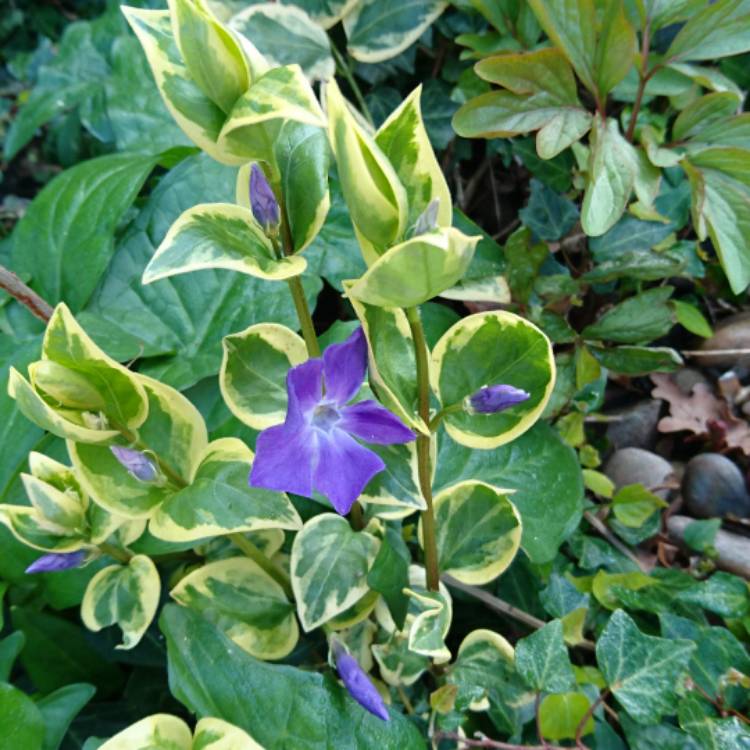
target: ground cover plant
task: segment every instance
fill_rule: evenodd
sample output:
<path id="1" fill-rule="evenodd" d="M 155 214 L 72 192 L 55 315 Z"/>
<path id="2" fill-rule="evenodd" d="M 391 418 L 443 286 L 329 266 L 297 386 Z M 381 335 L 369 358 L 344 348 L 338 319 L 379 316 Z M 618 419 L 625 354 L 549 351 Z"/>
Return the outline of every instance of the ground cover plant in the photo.
<path id="1" fill-rule="evenodd" d="M 12 3 L 0 23 L 3 162 L 0 243 L 0 356 L 3 374 L 0 491 L 0 747 L 4 750 L 316 750 L 320 748 L 750 749 L 750 498 L 747 482 L 750 448 L 750 115 L 743 110 L 750 77 L 749 0 L 282 0 L 148 0 L 132 2 Z"/>

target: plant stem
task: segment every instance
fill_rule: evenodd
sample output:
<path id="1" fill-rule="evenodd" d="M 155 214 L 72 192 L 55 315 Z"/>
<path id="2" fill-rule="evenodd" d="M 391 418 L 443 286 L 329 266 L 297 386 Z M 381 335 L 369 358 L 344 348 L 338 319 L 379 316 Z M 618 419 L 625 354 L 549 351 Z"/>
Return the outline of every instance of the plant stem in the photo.
<path id="1" fill-rule="evenodd" d="M 289 576 L 279 566 L 274 563 L 256 547 L 253 543 L 240 533 L 234 533 L 229 535 L 230 540 L 249 558 L 256 563 L 283 588 L 289 599 L 293 600 L 294 596 Z"/>
<path id="2" fill-rule="evenodd" d="M 375 128 L 374 120 L 360 88 L 355 79 L 350 66 L 346 60 L 333 43 L 331 49 L 340 73 L 343 75 L 349 84 L 358 103 L 362 114 L 371 126 Z"/>
<path id="3" fill-rule="evenodd" d="M 108 543 L 102 543 L 97 546 L 102 552 L 123 564 L 128 564 L 133 555 Z"/>
<path id="4" fill-rule="evenodd" d="M 423 535 L 427 589 L 438 592 L 440 578 L 437 552 L 435 519 L 432 498 L 431 435 L 418 434 L 417 442 L 418 471 L 421 491 L 427 507 L 422 513 Z M 418 391 L 419 414 L 425 424 L 430 423 L 430 410 L 429 401 L 430 395 L 428 350 L 418 309 L 413 307 L 405 309 L 414 342 Z"/>
<path id="5" fill-rule="evenodd" d="M 438 741 L 442 739 L 455 740 L 457 748 L 463 745 L 471 747 L 486 748 L 493 748 L 496 750 L 569 750 L 571 749 L 555 745 L 522 745 L 494 740 L 484 736 L 480 736 L 476 739 L 472 739 L 461 736 L 457 733 L 440 731 L 433 736 L 433 740 Z"/>
<path id="6" fill-rule="evenodd" d="M 25 306 L 32 314 L 40 320 L 46 323 L 48 322 L 53 312 L 53 308 L 43 299 L 32 290 L 15 274 L 0 264 L 0 288 L 7 292 L 19 302 Z"/>
<path id="7" fill-rule="evenodd" d="M 575 739 L 576 747 L 579 748 L 583 748 L 587 747 L 582 743 L 582 738 L 587 722 L 593 715 L 596 709 L 599 705 L 604 703 L 610 692 L 609 688 L 606 688 L 590 706 L 586 712 L 582 717 L 576 729 Z"/>
<path id="8" fill-rule="evenodd" d="M 647 72 L 648 57 L 650 45 L 650 19 L 648 19 L 643 30 L 641 52 L 641 64 L 639 72 L 639 83 L 627 131 L 625 135 L 626 140 L 632 143 L 635 131 L 638 116 L 647 84 L 654 71 L 650 73 Z"/>
<path id="9" fill-rule="evenodd" d="M 288 285 L 295 307 L 308 354 L 312 358 L 320 357 L 321 353 L 311 313 L 304 293 L 304 289 L 299 276 L 295 276 L 286 280 Z M 284 252 L 288 256 L 294 254 L 294 246 L 285 204 L 282 200 L 281 206 L 281 224 Z"/>

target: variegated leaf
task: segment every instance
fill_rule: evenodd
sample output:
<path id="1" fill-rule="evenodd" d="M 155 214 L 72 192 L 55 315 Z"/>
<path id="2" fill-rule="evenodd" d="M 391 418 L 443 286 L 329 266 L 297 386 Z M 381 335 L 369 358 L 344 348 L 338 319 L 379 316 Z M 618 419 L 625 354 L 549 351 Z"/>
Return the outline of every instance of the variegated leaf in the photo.
<path id="1" fill-rule="evenodd" d="M 85 546 L 86 539 L 84 534 L 80 532 L 74 532 L 51 524 L 34 508 L 6 504 L 0 506 L 0 523 L 6 526 L 20 542 L 35 549 L 51 552 L 70 552 L 80 549 Z"/>
<path id="2" fill-rule="evenodd" d="M 123 633 L 123 642 L 117 649 L 131 649 L 137 645 L 156 614 L 160 593 L 160 578 L 157 570 L 150 558 L 143 555 L 136 555 L 125 565 L 113 565 L 100 570 L 91 580 L 86 589 L 81 606 L 81 617 L 85 626 L 96 633 L 105 627 L 117 624 Z"/>
<path id="3" fill-rule="evenodd" d="M 520 546 L 522 528 L 520 515 L 509 499 L 509 494 L 482 482 L 466 481 L 455 485 L 434 497 L 434 507 L 439 565 L 441 570 L 468 584 L 482 585 L 498 577 L 512 562 Z"/>
<path id="4" fill-rule="evenodd" d="M 182 542 L 231 533 L 274 528 L 295 530 L 301 528 L 301 521 L 295 509 L 284 493 L 247 486 L 253 457 L 252 451 L 238 438 L 222 438 L 208 445 L 190 485 L 169 497 L 153 516 L 149 527 L 152 535 L 167 541 Z"/>
<path id="5" fill-rule="evenodd" d="M 414 375 L 416 364 L 413 338 L 406 314 L 399 308 L 389 308 L 366 304 L 348 293 L 355 281 L 345 281 L 344 289 L 364 330 L 368 342 L 370 380 L 382 403 L 416 431 L 427 435 L 428 427 L 418 415 L 418 400 L 417 385 Z"/>
<path id="6" fill-rule="evenodd" d="M 372 263 L 377 256 L 399 239 L 407 228 L 408 206 L 406 191 L 394 169 L 381 149 L 353 116 L 336 83 L 333 79 L 327 86 L 327 106 L 331 144 L 336 160 L 344 196 L 367 262 Z"/>
<path id="7" fill-rule="evenodd" d="M 192 734 L 187 724 L 180 718 L 166 714 L 154 714 L 139 721 L 123 730 L 100 746 L 99 750 L 194 750 Z"/>
<path id="8" fill-rule="evenodd" d="M 389 520 L 403 518 L 426 508 L 419 481 L 416 448 L 416 444 L 412 442 L 407 444 L 384 446 L 370 446 L 385 462 L 386 468 L 372 479 L 364 489 L 360 499 L 368 504 L 377 517 Z"/>
<path id="9" fill-rule="evenodd" d="M 219 377 L 219 382 L 223 400 L 236 417 L 254 429 L 262 430 L 284 421 L 287 405 L 286 375 L 290 367 L 301 364 L 308 358 L 304 341 L 300 336 L 284 326 L 270 323 L 262 323 L 250 327 L 244 331 L 223 338 L 223 357 Z"/>
<path id="10" fill-rule="evenodd" d="M 252 737 L 243 730 L 227 722 L 217 718 L 202 718 L 197 722 L 193 743 L 192 750 L 265 750 Z"/>
<path id="11" fill-rule="evenodd" d="M 285 121 L 293 121 L 323 128 L 326 123 L 320 106 L 310 85 L 298 65 L 289 65 L 272 69 L 255 80 L 245 94 L 238 99 L 221 130 L 219 137 L 219 145 L 229 152 L 242 157 L 244 161 L 258 160 L 275 164 L 273 146 Z"/>
<path id="12" fill-rule="evenodd" d="M 438 163 L 423 122 L 420 100 L 422 88 L 420 84 L 387 119 L 379 129 L 375 137 L 376 142 L 395 170 L 407 193 L 408 207 L 407 227 L 413 227 L 422 213 L 433 200 L 438 200 L 437 227 L 449 227 L 452 223 L 452 199 L 442 169 Z"/>
<path id="13" fill-rule="evenodd" d="M 85 512 L 86 510 L 85 497 L 78 494 L 73 490 L 61 490 L 38 478 L 23 472 L 20 476 L 29 501 L 39 514 L 52 527 L 60 528 L 64 533 L 75 534 L 82 534 L 86 526 Z"/>
<path id="14" fill-rule="evenodd" d="M 349 13 L 360 0 L 281 0 L 281 4 L 301 7 L 307 12 L 314 21 L 320 25 L 323 29 L 327 29 L 333 26 Z"/>
<path id="15" fill-rule="evenodd" d="M 456 284 L 466 272 L 473 257 L 475 248 L 480 236 L 469 237 L 455 228 L 448 227 L 437 231 L 417 236 L 389 249 L 375 261 L 360 279 L 356 280 L 347 290 L 350 296 L 368 304 L 386 307 L 410 307 L 423 303 Z"/>
<path id="16" fill-rule="evenodd" d="M 367 574 L 377 554 L 380 541 L 366 531 L 356 532 L 351 529 L 346 519 L 334 514 L 324 513 L 309 520 L 295 537 L 291 557 L 291 577 L 300 619 L 305 631 L 310 631 L 348 609 L 368 592 Z"/>
<path id="17" fill-rule="evenodd" d="M 550 341 L 535 325 L 514 314 L 501 311 L 492 311 L 468 316 L 454 324 L 440 339 L 432 352 L 433 372 L 433 388 L 445 412 L 444 423 L 449 434 L 455 441 L 473 448 L 490 449 L 511 441 L 529 429 L 540 417 L 551 395 L 555 380 L 555 367 Z M 465 408 L 466 399 L 482 387 L 495 384 L 509 384 L 530 393 L 530 399 L 498 413 L 472 413 Z"/>
<path id="18" fill-rule="evenodd" d="M 232 270 L 267 280 L 283 280 L 300 274 L 306 269 L 306 261 L 299 256 L 279 257 L 273 245 L 256 221 L 250 209 L 240 206 L 219 203 L 197 205 L 184 212 L 170 228 L 166 236 L 149 262 L 143 274 L 143 283 L 148 284 L 163 278 L 202 269 L 217 268 Z"/>
<path id="19" fill-rule="evenodd" d="M 350 54 L 359 61 L 369 63 L 381 62 L 399 54 L 416 41 L 422 34 L 440 15 L 449 4 L 444 0 L 412 0 L 408 3 L 398 0 L 360 0 L 344 18 L 343 22 L 347 37 L 347 47 Z"/>
<path id="20" fill-rule="evenodd" d="M 451 654 L 445 643 L 445 639 L 449 631 L 452 617 L 451 601 L 438 592 L 426 591 L 415 591 L 407 588 L 405 592 L 410 596 L 410 612 L 414 605 L 418 612 L 409 623 L 409 650 L 420 655 L 427 656 L 437 663 L 443 663 L 451 660 Z"/>
<path id="21" fill-rule="evenodd" d="M 252 560 L 245 557 L 232 557 L 204 565 L 183 578 L 171 591 L 171 596 L 180 604 L 200 612 L 241 647 L 259 659 L 281 659 L 291 652 L 299 639 L 294 605 L 289 602 L 283 588 Z"/>

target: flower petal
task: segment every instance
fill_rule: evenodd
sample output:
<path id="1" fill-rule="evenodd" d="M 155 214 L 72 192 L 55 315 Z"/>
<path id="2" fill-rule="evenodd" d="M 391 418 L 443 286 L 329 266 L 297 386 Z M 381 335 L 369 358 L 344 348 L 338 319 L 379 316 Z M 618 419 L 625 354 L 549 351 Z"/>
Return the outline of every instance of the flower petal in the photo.
<path id="1" fill-rule="evenodd" d="M 140 451 L 126 447 L 116 446 L 111 446 L 110 449 L 117 460 L 128 472 L 132 476 L 136 479 L 143 482 L 153 482 L 159 478 L 159 471 L 154 463 L 147 455 Z"/>
<path id="2" fill-rule="evenodd" d="M 328 346 L 323 355 L 326 393 L 326 397 L 340 405 L 345 404 L 354 397 L 359 390 L 365 378 L 368 363 L 367 344 L 362 328 L 358 327 L 344 342 Z"/>
<path id="3" fill-rule="evenodd" d="M 342 651 L 342 653 L 337 654 L 336 662 L 337 670 L 347 690 L 354 699 L 368 711 L 384 721 L 389 721 L 389 714 L 381 696 L 367 675 L 362 669 L 354 657 Z"/>
<path id="4" fill-rule="evenodd" d="M 530 394 L 526 391 L 507 384 L 497 384 L 481 388 L 469 397 L 469 403 L 472 410 L 481 413 L 494 413 L 502 411 L 530 399 Z"/>
<path id="5" fill-rule="evenodd" d="M 255 162 L 251 169 L 249 192 L 252 212 L 257 222 L 267 231 L 279 224 L 279 206 L 272 189 L 259 165 Z"/>
<path id="6" fill-rule="evenodd" d="M 318 432 L 318 462 L 314 472 L 313 481 L 314 489 L 327 497 L 339 514 L 346 515 L 372 477 L 384 469 L 385 465 L 381 458 L 371 451 L 357 443 L 354 439 L 341 429 L 335 428 L 328 433 Z"/>
<path id="7" fill-rule="evenodd" d="M 319 358 L 308 360 L 290 369 L 287 374 L 287 382 L 288 404 L 285 424 L 290 426 L 304 421 L 304 416 L 311 412 L 322 399 L 322 387 L 323 361 Z"/>
<path id="8" fill-rule="evenodd" d="M 288 418 L 287 423 L 266 429 L 259 435 L 256 445 L 256 453 L 248 481 L 250 486 L 285 492 L 290 492 L 307 497 L 312 497 L 313 489 L 313 478 L 317 443 L 316 432 L 298 423 L 290 426 Z"/>
<path id="9" fill-rule="evenodd" d="M 341 429 L 367 442 L 384 445 L 409 442 L 416 438 L 415 433 L 403 424 L 399 418 L 377 402 L 373 400 L 366 400 L 344 407 L 341 411 L 342 420 L 337 425 Z"/>
<path id="10" fill-rule="evenodd" d="M 82 564 L 86 556 L 86 552 L 83 549 L 68 553 L 52 553 L 46 554 L 38 558 L 32 564 L 28 566 L 25 572 L 29 574 L 49 572 L 56 572 L 78 567 Z"/>

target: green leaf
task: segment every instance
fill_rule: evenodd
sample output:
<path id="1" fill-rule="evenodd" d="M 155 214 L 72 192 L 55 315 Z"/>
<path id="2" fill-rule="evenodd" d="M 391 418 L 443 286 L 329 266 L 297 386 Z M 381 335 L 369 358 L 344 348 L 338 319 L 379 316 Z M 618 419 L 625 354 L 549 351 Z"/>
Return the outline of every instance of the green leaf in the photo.
<path id="1" fill-rule="evenodd" d="M 517 643 L 515 653 L 516 668 L 528 685 L 538 692 L 562 693 L 574 687 L 575 679 L 563 637 L 563 626 L 561 620 L 554 620 Z"/>
<path id="2" fill-rule="evenodd" d="M 750 609 L 750 596 L 747 583 L 741 578 L 724 572 L 716 572 L 708 579 L 680 593 L 677 597 L 682 601 L 698 605 L 725 618 L 740 618 L 746 615 Z"/>
<path id="3" fill-rule="evenodd" d="M 304 362 L 308 357 L 306 348 L 302 338 L 284 326 L 269 323 L 254 325 L 239 333 L 226 336 L 223 341 L 224 354 L 221 367 L 219 383 L 224 401 L 235 416 L 254 429 L 261 430 L 284 421 L 287 408 L 286 374 L 289 369 Z"/>
<path id="4" fill-rule="evenodd" d="M 182 214 L 172 226 L 144 271 L 142 283 L 147 284 L 170 276 L 207 269 L 225 269 L 243 273 L 267 280 L 279 281 L 301 274 L 306 268 L 306 261 L 298 256 L 278 258 L 272 244 L 256 221 L 251 210 L 241 206 L 220 203 L 194 206 Z"/>
<path id="5" fill-rule="evenodd" d="M 112 696 L 121 688 L 122 674 L 116 664 L 108 662 L 93 649 L 83 628 L 57 616 L 15 606 L 11 611 L 13 626 L 25 635 L 26 642 L 20 657 L 23 666 L 36 688 L 43 693 L 49 693 L 74 682 L 94 683 L 102 697 Z"/>
<path id="6" fill-rule="evenodd" d="M 81 604 L 81 618 L 87 628 L 95 632 L 105 627 L 117 624 L 123 632 L 123 643 L 115 648 L 127 650 L 134 648 L 142 638 L 155 615 L 159 601 L 161 585 L 158 571 L 151 559 L 143 555 L 136 555 L 125 565 L 113 565 L 99 571 L 90 581 Z"/>
<path id="7" fill-rule="evenodd" d="M 557 193 L 536 179 L 532 179 L 530 199 L 527 206 L 518 213 L 522 221 L 534 234 L 537 238 L 548 241 L 560 240 L 574 227 L 579 218 L 579 211 L 573 202 Z"/>
<path id="8" fill-rule="evenodd" d="M 683 361 L 679 354 L 673 349 L 662 347 L 621 346 L 609 349 L 594 347 L 589 348 L 594 357 L 607 369 L 619 373 L 632 376 L 641 375 L 647 375 L 653 372 L 673 372 L 683 365 Z"/>
<path id="9" fill-rule="evenodd" d="M 596 41 L 596 26 L 592 21 L 596 12 L 593 0 L 529 0 L 529 4 L 533 10 L 542 28 L 556 46 L 563 51 L 585 86 L 592 92 L 597 90 L 595 69 Z"/>
<path id="10" fill-rule="evenodd" d="M 657 723 L 662 715 L 674 712 L 679 679 L 685 670 L 695 647 L 692 642 L 679 639 L 664 639 L 643 634 L 628 615 L 623 610 L 616 610 L 597 642 L 596 649 L 597 662 L 612 692 L 631 717 L 640 723 Z"/>
<path id="11" fill-rule="evenodd" d="M 42 715 L 46 727 L 43 750 L 57 750 L 62 742 L 72 721 L 83 708 L 91 699 L 96 691 L 95 686 L 85 683 L 68 685 L 55 691 L 38 701 L 37 705 Z"/>
<path id="12" fill-rule="evenodd" d="M 155 157 L 125 153 L 104 156 L 81 163 L 57 176 L 40 192 L 24 214 L 13 235 L 12 264 L 15 271 L 31 274 L 31 287 L 52 304 L 64 299 L 74 312 L 80 310 L 90 298 L 112 257 L 115 247 L 114 235 L 118 225 L 138 194 L 155 163 Z"/>
<path id="13" fill-rule="evenodd" d="M 649 250 L 663 241 L 674 231 L 674 227 L 669 224 L 651 221 L 642 221 L 626 213 L 606 234 L 589 239 L 589 247 L 597 263 L 613 260 L 627 251 Z"/>
<path id="14" fill-rule="evenodd" d="M 581 334 L 584 338 L 591 340 L 606 340 L 631 344 L 646 343 L 667 334 L 674 323 L 672 311 L 668 303 L 674 287 L 665 286 L 652 289 L 628 299 L 606 312 L 594 323 L 586 327 Z"/>
<path id="15" fill-rule="evenodd" d="M 368 532 L 353 532 L 346 519 L 334 514 L 327 513 L 316 516 L 306 523 L 294 540 L 291 556 L 291 578 L 298 609 L 298 614 L 304 630 L 308 632 L 348 609 L 368 592 L 367 575 L 377 555 L 380 542 Z"/>
<path id="16" fill-rule="evenodd" d="M 716 147 L 707 149 L 692 155 L 682 163 L 689 177 L 692 191 L 692 205 L 693 223 L 699 238 L 703 240 L 709 235 L 716 250 L 733 292 L 740 295 L 750 283 L 750 247 L 747 239 L 750 233 L 750 151 L 738 148 Z"/>
<path id="17" fill-rule="evenodd" d="M 598 116 L 594 121 L 591 137 L 591 146 L 586 187 L 581 213 L 581 221 L 585 234 L 592 236 L 602 235 L 620 219 L 630 198 L 635 182 L 637 170 L 637 162 L 633 148 L 620 133 L 617 121 L 612 119 L 604 122 Z"/>
<path id="18" fill-rule="evenodd" d="M 281 4 L 288 6 L 290 5 L 299 7 L 305 10 L 315 22 L 319 24 L 323 29 L 327 29 L 334 25 L 356 4 L 357 0 L 282 0 Z"/>
<path id="19" fill-rule="evenodd" d="M 432 353 L 433 373 L 432 386 L 445 413 L 443 422 L 451 438 L 470 447 L 484 449 L 495 448 L 516 438 L 530 428 L 543 412 L 554 386 L 555 372 L 550 342 L 538 328 L 523 318 L 508 312 L 493 311 L 471 315 L 461 320 L 449 329 L 437 343 Z M 531 394 L 529 399 L 502 412 L 489 414 L 471 413 L 465 408 L 465 400 L 481 388 L 492 384 L 510 384 Z"/>
<path id="20" fill-rule="evenodd" d="M 219 716 L 251 734 L 267 750 L 283 750 L 292 742 L 333 750 L 339 747 L 355 747 L 359 750 L 380 750 L 391 747 L 401 750 L 422 750 L 425 743 L 416 727 L 399 713 L 390 711 L 390 721 L 386 723 L 363 711 L 335 680 L 315 672 L 305 671 L 289 666 L 264 664 L 243 651 L 200 615 L 185 608 L 168 605 L 164 610 L 160 625 L 167 639 L 170 679 L 174 696 L 199 716 Z"/>
<path id="21" fill-rule="evenodd" d="M 699 520 L 692 521 L 684 528 L 684 541 L 690 548 L 699 552 L 704 553 L 713 546 L 717 533 L 721 527 L 722 522 L 720 518 L 716 518 L 701 521 Z"/>
<path id="22" fill-rule="evenodd" d="M 234 200 L 236 172 L 202 155 L 186 159 L 164 177 L 149 198 L 145 207 L 124 236 L 105 279 L 81 319 L 97 341 L 102 342 L 110 353 L 123 361 L 140 356 L 139 370 L 181 389 L 218 372 L 222 356 L 221 343 L 223 337 L 258 322 L 272 322 L 297 327 L 298 320 L 286 285 L 225 271 L 209 271 L 169 278 L 144 287 L 140 280 L 144 268 L 171 225 L 183 211 L 198 203 L 211 201 L 229 202 Z M 318 278 L 302 277 L 308 303 L 314 309 L 314 299 L 321 286 Z"/>
<path id="23" fill-rule="evenodd" d="M 0 724 L 4 728 L 2 741 L 6 748 L 23 748 L 23 750 L 43 750 L 44 746 L 45 730 L 44 718 L 37 706 L 26 694 L 9 684 L 0 682 Z"/>
<path id="24" fill-rule="evenodd" d="M 407 623 L 409 635 L 408 646 L 411 652 L 430 657 L 435 663 L 444 663 L 450 660 L 451 654 L 445 643 L 450 628 L 452 617 L 452 606 L 450 598 L 439 592 L 405 589 L 410 598 L 410 613 L 412 617 Z"/>
<path id="25" fill-rule="evenodd" d="M 559 694 L 548 695 L 542 700 L 539 710 L 540 732 L 544 739 L 556 741 L 564 739 L 576 739 L 578 726 L 591 705 L 589 698 L 582 692 L 568 692 Z M 581 737 L 594 732 L 594 723 L 593 716 L 589 716 L 580 735 Z"/>
<path id="26" fill-rule="evenodd" d="M 302 8 L 266 3 L 249 7 L 232 17 L 230 26 L 248 38 L 270 63 L 278 65 L 298 64 L 310 79 L 328 80 L 334 75 L 335 67 L 328 37 L 324 30 L 314 22 Z"/>
<path id="27" fill-rule="evenodd" d="M 170 593 L 175 601 L 200 613 L 243 649 L 257 658 L 265 660 L 281 659 L 292 651 L 298 641 L 298 629 L 294 613 L 294 605 L 289 602 L 283 588 L 253 560 L 245 557 L 232 557 L 209 563 L 196 569 L 180 580 Z"/>
<path id="28" fill-rule="evenodd" d="M 436 493 L 461 481 L 475 479 L 506 490 L 514 489 L 512 500 L 521 517 L 523 530 L 521 546 L 533 562 L 541 563 L 551 561 L 561 543 L 577 526 L 581 517 L 583 497 L 583 484 L 578 460 L 574 450 L 562 442 L 556 432 L 546 424 L 540 423 L 511 443 L 491 450 L 473 450 L 454 442 L 443 432 L 439 434 L 437 466 L 434 484 Z"/>
<path id="29" fill-rule="evenodd" d="M 456 284 L 466 272 L 473 256 L 479 237 L 469 237 L 450 226 L 436 231 L 414 237 L 390 248 L 374 262 L 361 278 L 347 286 L 347 294 L 367 304 L 385 307 L 410 307 L 423 303 Z"/>
<path id="30" fill-rule="evenodd" d="M 678 710 L 678 715 L 680 726 L 698 741 L 704 750 L 742 750 L 747 747 L 750 742 L 750 733 L 737 717 L 733 716 L 728 718 L 718 719 L 710 706 L 697 695 L 691 694 L 681 700 Z"/>
<path id="31" fill-rule="evenodd" d="M 9 678 L 15 662 L 25 644 L 25 637 L 22 631 L 16 631 L 0 640 L 0 682 L 7 682 Z"/>
<path id="32" fill-rule="evenodd" d="M 675 141 L 682 141 L 693 137 L 715 124 L 723 121 L 730 116 L 736 114 L 740 104 L 740 97 L 732 92 L 712 92 L 692 102 L 680 112 L 672 127 L 672 136 Z"/>
<path id="33" fill-rule="evenodd" d="M 670 62 L 681 60 L 708 60 L 737 54 L 750 50 L 750 4 L 745 0 L 719 0 L 694 14 L 674 38 L 665 55 L 665 59 Z"/>
<path id="34" fill-rule="evenodd" d="M 387 604 L 392 618 L 398 630 L 403 628 L 408 606 L 408 598 L 402 591 L 409 585 L 408 570 L 411 559 L 410 554 L 399 532 L 395 529 L 388 527 L 377 555 L 367 577 L 368 586 L 382 595 Z"/>
<path id="35" fill-rule="evenodd" d="M 598 36 L 594 61 L 594 70 L 599 94 L 604 100 L 611 90 L 622 81 L 633 66 L 637 43 L 635 30 L 628 19 L 624 0 L 609 0 L 605 7 L 601 21 L 600 32 Z"/>
<path id="36" fill-rule="evenodd" d="M 189 486 L 167 497 L 155 513 L 149 525 L 150 532 L 158 538 L 174 542 L 192 541 L 225 534 L 276 528 L 283 529 L 300 529 L 301 521 L 295 509 L 284 493 L 248 486 L 248 478 L 254 454 L 239 439 L 230 437 L 212 441 L 201 457 L 196 471 Z"/>
<path id="37" fill-rule="evenodd" d="M 453 576 L 464 583 L 479 585 L 487 583 L 496 578 L 510 565 L 518 550 L 521 538 L 521 518 L 510 500 L 511 494 L 501 492 L 489 485 L 478 481 L 466 481 L 454 485 L 436 495 L 433 506 L 435 518 L 437 547 L 440 570 Z"/>
<path id="38" fill-rule="evenodd" d="M 674 311 L 677 322 L 679 323 L 690 332 L 705 338 L 710 338 L 713 334 L 713 330 L 710 324 L 700 310 L 695 306 L 686 302 L 673 299 L 670 303 Z"/>
<path id="39" fill-rule="evenodd" d="M 399 54 L 417 40 L 422 34 L 440 15 L 447 6 L 446 0 L 413 0 L 408 4 L 395 0 L 362 0 L 353 6 L 352 10 L 344 16 L 343 23 L 347 38 L 347 50 L 357 60 L 368 63 L 382 62 Z"/>
<path id="40" fill-rule="evenodd" d="M 631 484 L 620 488 L 615 494 L 612 500 L 612 506 L 615 517 L 621 523 L 630 528 L 640 528 L 652 514 L 659 509 L 668 507 L 667 503 L 658 496 L 648 490 L 641 484 Z"/>
<path id="41" fill-rule="evenodd" d="M 194 748 L 191 730 L 183 720 L 177 717 L 159 713 L 145 718 L 135 723 L 118 733 L 102 745 L 96 750 L 190 750 Z"/>

